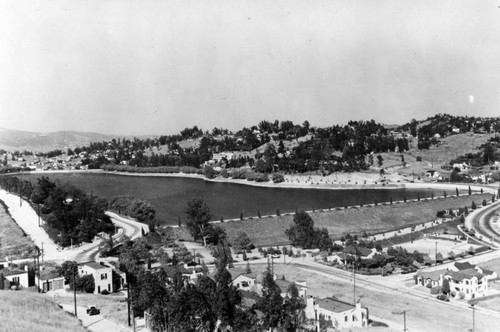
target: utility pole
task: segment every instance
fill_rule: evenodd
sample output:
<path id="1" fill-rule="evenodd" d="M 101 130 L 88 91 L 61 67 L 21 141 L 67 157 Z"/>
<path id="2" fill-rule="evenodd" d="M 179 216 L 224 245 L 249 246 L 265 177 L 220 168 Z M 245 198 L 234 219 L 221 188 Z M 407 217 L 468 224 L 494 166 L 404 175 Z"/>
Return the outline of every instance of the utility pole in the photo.
<path id="1" fill-rule="evenodd" d="M 406 324 L 406 314 L 407 310 L 403 310 L 404 323 L 404 327 L 403 332 L 406 332 L 407 331 Z"/>
<path id="2" fill-rule="evenodd" d="M 79 317 L 77 315 L 77 310 L 76 293 L 76 272 L 77 266 L 74 266 L 73 271 L 73 280 L 74 298 L 74 309 L 75 317 Z"/>
<path id="3" fill-rule="evenodd" d="M 437 264 L 437 240 L 435 243 L 435 256 L 436 266 Z"/>
<path id="4" fill-rule="evenodd" d="M 37 261 L 37 276 L 38 274 L 37 282 L 37 286 L 38 292 L 42 291 L 40 289 L 40 265 L 39 263 L 40 251 L 38 247 L 36 247 L 38 252 Z"/>
<path id="5" fill-rule="evenodd" d="M 473 325 L 472 332 L 475 332 L 475 303 L 473 303 L 471 304 L 472 310 Z"/>
<path id="6" fill-rule="evenodd" d="M 356 285 L 355 268 L 355 264 L 353 264 L 353 304 L 356 305 Z"/>

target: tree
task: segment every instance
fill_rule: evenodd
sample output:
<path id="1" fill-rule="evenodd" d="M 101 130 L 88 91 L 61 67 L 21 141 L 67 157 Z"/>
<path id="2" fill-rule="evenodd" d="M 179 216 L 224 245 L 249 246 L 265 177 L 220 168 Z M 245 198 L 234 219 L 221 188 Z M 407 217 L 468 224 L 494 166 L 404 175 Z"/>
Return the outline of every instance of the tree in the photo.
<path id="1" fill-rule="evenodd" d="M 272 329 L 277 328 L 282 321 L 283 303 L 283 299 L 281 296 L 281 291 L 279 287 L 275 282 L 272 274 L 268 271 L 266 271 L 263 276 L 262 285 L 262 296 L 255 305 L 256 309 L 260 310 L 263 314 L 262 323 L 264 329 Z"/>
<path id="2" fill-rule="evenodd" d="M 76 283 L 76 290 L 78 291 L 82 291 L 88 293 L 93 293 L 95 288 L 95 283 L 93 275 L 85 275 L 81 277 L 77 276 Z"/>
<path id="3" fill-rule="evenodd" d="M 284 311 L 283 328 L 287 331 L 296 331 L 301 325 L 302 321 L 304 318 L 304 313 L 305 305 L 304 300 L 300 298 L 299 294 L 298 289 L 295 283 L 292 283 L 287 290 L 287 295 L 284 301 L 283 307 Z"/>
<path id="4" fill-rule="evenodd" d="M 248 236 L 246 232 L 240 231 L 237 235 L 231 242 L 233 249 L 236 253 L 245 252 L 243 251 L 248 251 L 254 248 L 254 246 L 252 242 Z"/>
<path id="5" fill-rule="evenodd" d="M 377 163 L 379 167 L 382 167 L 383 163 L 383 157 L 381 155 L 377 155 Z"/>
<path id="6" fill-rule="evenodd" d="M 448 295 L 450 292 L 450 284 L 448 279 L 447 278 L 443 278 L 442 289 L 442 293 L 446 295 Z"/>
<path id="7" fill-rule="evenodd" d="M 58 269 L 57 273 L 63 277 L 64 277 L 66 283 L 71 284 L 73 283 L 73 277 L 74 275 L 78 276 L 77 266 L 78 268 L 78 263 L 75 261 L 64 261 Z"/>
<path id="8" fill-rule="evenodd" d="M 327 250 L 331 249 L 333 245 L 326 228 L 320 229 L 314 227 L 314 222 L 308 213 L 302 210 L 295 213 L 293 221 L 295 222 L 284 232 L 289 238 L 292 245 L 301 247 L 305 249 L 319 248 L 321 250 Z"/>
<path id="9" fill-rule="evenodd" d="M 210 209 L 202 199 L 194 199 L 188 203 L 184 211 L 187 216 L 187 226 L 189 230 L 191 235 L 196 239 L 202 239 L 205 247 L 207 246 L 207 230 L 210 226 L 209 223 L 212 217 L 210 213 Z"/>

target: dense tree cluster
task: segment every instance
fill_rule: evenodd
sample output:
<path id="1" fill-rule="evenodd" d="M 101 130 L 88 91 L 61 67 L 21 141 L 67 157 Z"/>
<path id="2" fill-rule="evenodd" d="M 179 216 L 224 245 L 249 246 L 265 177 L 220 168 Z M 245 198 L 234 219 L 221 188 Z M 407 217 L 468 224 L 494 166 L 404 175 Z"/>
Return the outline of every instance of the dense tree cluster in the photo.
<path id="1" fill-rule="evenodd" d="M 295 214 L 293 219 L 294 223 L 285 232 L 288 237 L 289 237 L 291 245 L 300 247 L 306 249 L 313 249 L 318 248 L 324 251 L 331 251 L 333 247 L 333 243 L 329 236 L 328 232 L 326 228 L 320 229 L 314 227 L 314 222 L 308 213 L 304 211 L 297 211 Z"/>
<path id="2" fill-rule="evenodd" d="M 8 191 L 20 194 L 23 198 L 40 207 L 41 216 L 45 221 L 48 233 L 52 237 L 54 241 L 62 246 L 69 246 L 71 243 L 76 244 L 83 242 L 91 242 L 98 233 L 103 232 L 110 233 L 114 232 L 114 227 L 109 217 L 104 213 L 108 206 L 108 201 L 93 195 L 89 195 L 69 184 L 57 185 L 47 177 L 38 178 L 34 184 L 26 180 L 21 181 L 16 177 L 8 176 L 4 176 L 0 178 L 0 187 Z"/>
<path id="3" fill-rule="evenodd" d="M 118 211 L 119 214 L 124 214 L 137 219 L 140 222 L 148 224 L 151 224 L 155 217 L 156 211 L 150 204 L 149 202 L 135 198 L 134 196 L 128 195 L 122 196 L 114 196 L 110 199 L 109 204 L 109 208 Z"/>

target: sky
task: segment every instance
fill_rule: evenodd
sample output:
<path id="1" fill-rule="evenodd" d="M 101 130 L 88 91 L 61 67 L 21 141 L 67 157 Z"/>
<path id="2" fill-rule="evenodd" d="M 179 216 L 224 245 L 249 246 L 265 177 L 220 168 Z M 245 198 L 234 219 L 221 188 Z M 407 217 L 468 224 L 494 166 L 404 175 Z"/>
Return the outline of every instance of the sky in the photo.
<path id="1" fill-rule="evenodd" d="M 2 0 L 0 4 L 0 127 L 41 132 L 67 130 L 90 131 L 109 134 L 142 135 L 174 134 L 187 127 L 198 126 L 205 130 L 220 127 L 236 130 L 258 124 L 262 120 L 291 120 L 298 124 L 307 119 L 313 126 L 322 127 L 345 123 L 350 120 L 375 120 L 382 123 L 399 124 L 441 113 L 475 116 L 500 116 L 500 0 L 421 0 L 327 0 L 180 0 L 71 0 L 32 1 Z"/>

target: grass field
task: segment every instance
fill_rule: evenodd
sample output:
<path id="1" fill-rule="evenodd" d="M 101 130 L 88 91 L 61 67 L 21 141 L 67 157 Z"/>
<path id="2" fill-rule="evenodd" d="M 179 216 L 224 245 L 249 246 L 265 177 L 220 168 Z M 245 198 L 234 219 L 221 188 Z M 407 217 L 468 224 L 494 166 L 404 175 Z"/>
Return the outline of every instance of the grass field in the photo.
<path id="1" fill-rule="evenodd" d="M 345 233 L 362 235 L 365 231 L 371 234 L 386 232 L 426 222 L 435 219 L 437 211 L 441 210 L 470 206 L 473 199 L 476 204 L 480 204 L 483 199 L 491 200 L 491 195 L 488 194 L 454 197 L 424 201 L 403 203 L 390 205 L 379 205 L 375 207 L 362 207 L 310 213 L 316 227 L 328 229 L 330 235 L 337 240 Z M 220 224 L 226 231 L 230 239 L 241 231 L 245 231 L 256 246 L 272 246 L 288 244 L 288 239 L 285 234 L 285 230 L 289 228 L 293 220 L 293 214 L 269 217 L 249 219 L 239 221 L 232 221 Z"/>
<path id="2" fill-rule="evenodd" d="M 4 204 L 0 200 L 0 261 L 4 260 L 7 257 L 24 257 L 29 254 L 34 245 L 32 241 L 28 238 L 27 238 L 22 230 L 12 219 L 8 213 Z"/>
<path id="3" fill-rule="evenodd" d="M 28 331 L 47 332 L 82 332 L 87 331 L 80 324 L 79 320 L 71 316 L 61 309 L 54 303 L 45 296 L 34 293 L 19 291 L 0 291 L 0 332 Z"/>

